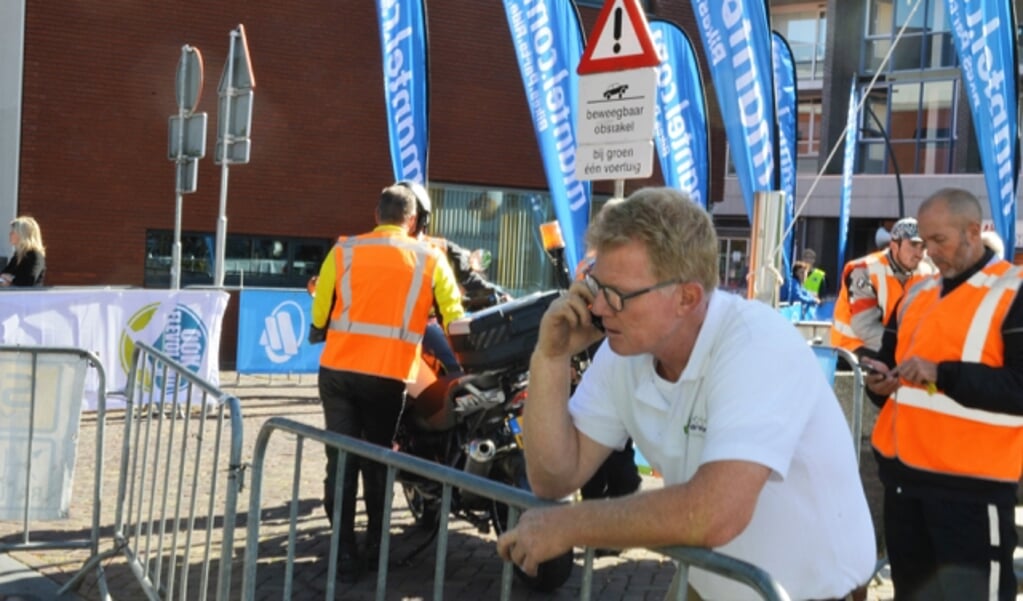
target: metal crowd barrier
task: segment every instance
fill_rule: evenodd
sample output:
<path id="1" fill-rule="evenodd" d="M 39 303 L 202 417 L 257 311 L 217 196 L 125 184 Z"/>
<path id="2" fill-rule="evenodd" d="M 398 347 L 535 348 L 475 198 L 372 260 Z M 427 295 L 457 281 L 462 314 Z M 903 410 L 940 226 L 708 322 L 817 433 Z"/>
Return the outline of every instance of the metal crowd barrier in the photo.
<path id="1" fill-rule="evenodd" d="M 860 460 L 861 446 L 861 441 L 863 434 L 864 382 L 863 372 L 856 355 L 844 348 L 812 343 L 811 347 L 817 357 L 830 384 L 834 389 L 838 358 L 842 358 L 851 367 L 853 378 L 853 394 L 851 404 L 850 428 L 853 435 L 854 447 L 858 465 Z"/>
<path id="2" fill-rule="evenodd" d="M 386 490 L 393 490 L 397 472 L 401 470 L 442 483 L 442 501 L 439 513 L 440 523 L 436 541 L 433 599 L 439 601 L 443 598 L 448 542 L 448 523 L 453 488 L 465 489 L 477 495 L 507 504 L 509 508 L 509 524 L 513 526 L 522 510 L 551 505 L 555 502 L 542 500 L 525 491 L 412 456 L 285 418 L 273 417 L 264 424 L 256 439 L 251 468 L 249 516 L 261 516 L 264 464 L 270 439 L 276 431 L 295 435 L 294 470 L 290 505 L 287 550 L 282 599 L 291 599 L 293 591 L 296 539 L 303 451 L 306 439 L 338 449 L 338 486 L 343 487 L 343 472 L 348 454 L 387 465 Z M 654 549 L 681 562 L 683 570 L 677 600 L 685 601 L 688 567 L 702 568 L 746 584 L 767 601 L 788 601 L 789 597 L 781 586 L 760 568 L 707 549 L 687 547 Z M 252 601 L 257 597 L 260 519 L 248 519 L 241 600 Z M 386 600 L 391 517 L 393 508 L 392 495 L 386 495 L 375 597 L 378 601 Z M 336 566 L 339 546 L 339 530 L 332 529 L 324 599 L 335 599 Z M 594 549 L 586 550 L 580 597 L 584 601 L 591 599 Z M 513 575 L 513 563 L 504 562 L 500 588 L 502 601 L 510 600 Z M 339 501 L 335 506 L 335 513 L 340 511 Z M 340 488 L 335 498 L 342 499 Z"/>
<path id="3" fill-rule="evenodd" d="M 106 373 L 97 355 L 83 349 L 58 347 L 0 346 L 0 442 L 0 464 L 0 486 L 4 486 L 3 505 L 20 502 L 21 522 L 20 542 L 0 543 L 0 552 L 49 549 L 88 548 L 94 556 L 98 550 L 102 493 L 102 469 L 104 454 L 104 430 L 106 415 Z M 87 538 L 52 541 L 32 540 L 32 524 L 46 520 L 39 514 L 50 512 L 35 505 L 43 497 L 56 497 L 60 506 L 62 494 L 70 503 L 70 490 L 53 490 L 48 483 L 37 479 L 38 472 L 65 479 L 64 486 L 71 487 L 70 470 L 75 468 L 75 441 L 78 436 L 87 369 L 94 369 L 98 383 L 94 466 L 86 466 L 95 472 L 92 489 L 92 524 Z M 8 499 L 6 491 L 16 486 L 14 475 L 24 468 L 24 488 L 19 499 Z M 101 594 L 107 595 L 106 582 L 101 569 L 97 565 L 97 579 Z M 63 433 L 65 440 L 46 439 L 47 435 Z M 67 445 L 62 458 L 54 449 Z M 43 463 L 37 471 L 36 462 Z"/>
<path id="4" fill-rule="evenodd" d="M 88 570 L 121 553 L 148 599 L 206 600 L 214 589 L 213 599 L 226 601 L 230 598 L 232 557 L 237 502 L 242 483 L 241 474 L 242 416 L 238 399 L 215 388 L 182 365 L 145 343 L 136 342 L 127 380 L 125 425 L 112 549 L 93 555 L 61 592 L 74 589 Z M 213 560 L 220 561 L 216 577 L 210 572 Z"/>

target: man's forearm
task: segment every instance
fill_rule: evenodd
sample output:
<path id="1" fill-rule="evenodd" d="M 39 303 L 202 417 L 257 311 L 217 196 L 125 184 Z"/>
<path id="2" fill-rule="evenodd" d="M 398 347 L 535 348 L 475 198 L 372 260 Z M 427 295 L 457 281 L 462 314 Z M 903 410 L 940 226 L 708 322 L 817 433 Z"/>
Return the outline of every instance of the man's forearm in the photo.
<path id="1" fill-rule="evenodd" d="M 759 493 L 771 472 L 758 464 L 736 461 L 719 463 L 689 482 L 611 499 L 589 501 L 553 508 L 543 520 L 542 530 L 555 538 L 573 546 L 609 547 L 613 548 L 678 546 L 684 545 L 714 548 L 728 543 L 746 529 L 751 519 Z"/>
<path id="2" fill-rule="evenodd" d="M 571 378 L 570 359 L 549 359 L 534 353 L 531 359 L 528 395 L 524 415 L 525 451 L 529 480 L 535 494 L 542 497 L 556 498 L 575 490 L 578 486 L 571 482 L 579 464 L 579 434 L 572 422 L 568 409 Z"/>

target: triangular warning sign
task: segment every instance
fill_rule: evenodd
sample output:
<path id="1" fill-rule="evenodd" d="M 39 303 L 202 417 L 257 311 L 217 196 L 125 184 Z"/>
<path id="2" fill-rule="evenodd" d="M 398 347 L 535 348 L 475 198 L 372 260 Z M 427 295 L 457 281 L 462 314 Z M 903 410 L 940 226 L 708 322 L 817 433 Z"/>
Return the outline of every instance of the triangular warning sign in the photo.
<path id="1" fill-rule="evenodd" d="M 577 73 L 581 75 L 603 72 L 658 66 L 661 62 L 657 55 L 646 18 L 638 0 L 606 0 L 597 19 L 594 29 L 577 69 Z"/>

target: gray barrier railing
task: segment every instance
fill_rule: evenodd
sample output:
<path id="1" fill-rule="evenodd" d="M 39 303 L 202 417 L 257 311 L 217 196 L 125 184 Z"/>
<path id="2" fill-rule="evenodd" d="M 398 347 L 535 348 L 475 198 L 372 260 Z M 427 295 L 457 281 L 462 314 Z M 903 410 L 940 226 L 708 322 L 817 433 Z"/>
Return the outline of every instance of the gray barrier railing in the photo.
<path id="1" fill-rule="evenodd" d="M 18 486 L 12 476 L 23 468 L 24 488 L 18 499 L 8 499 L 4 492 L 4 506 L 16 502 L 21 516 L 20 541 L 11 543 L 0 542 L 0 552 L 47 549 L 88 548 L 93 555 L 98 551 L 102 494 L 102 468 L 104 456 L 104 431 L 106 416 L 106 375 L 102 364 L 94 354 L 82 349 L 62 347 L 0 346 L 0 414 L 4 415 L 0 429 L 0 447 L 5 450 L 0 487 Z M 86 376 L 89 369 L 95 370 L 98 384 L 91 527 L 87 538 L 52 541 L 32 540 L 32 525 L 46 520 L 35 515 L 39 509 L 36 505 L 42 495 L 70 498 L 70 491 L 54 490 L 46 483 L 35 479 L 40 470 L 46 475 L 41 478 L 66 478 L 66 482 L 55 484 L 60 489 L 71 486 L 69 471 L 73 471 L 76 461 L 75 441 L 78 437 Z M 107 585 L 101 569 L 97 567 L 97 578 L 101 593 L 107 596 Z M 36 445 L 40 440 L 55 434 L 62 434 L 63 440 L 46 440 L 44 445 Z M 52 449 L 62 445 L 67 447 L 63 458 Z M 42 459 L 42 466 L 36 466 L 37 459 Z M 39 450 L 37 446 L 46 446 L 46 451 Z"/>
<path id="2" fill-rule="evenodd" d="M 554 504 L 522 490 L 350 437 L 320 429 L 285 418 L 273 417 L 264 424 L 256 439 L 251 467 L 249 516 L 262 516 L 262 495 L 264 464 L 270 438 L 276 431 L 295 435 L 294 468 L 289 517 L 287 553 L 282 599 L 290 599 L 293 591 L 296 539 L 303 451 L 306 439 L 338 450 L 337 486 L 343 487 L 343 475 L 349 453 L 387 466 L 386 490 L 393 490 L 398 470 L 442 483 L 443 488 L 434 565 L 433 600 L 442 600 L 448 545 L 448 525 L 453 489 L 457 488 L 507 505 L 509 524 L 513 526 L 522 510 Z M 789 597 L 781 586 L 764 571 L 750 564 L 703 548 L 672 547 L 653 550 L 678 560 L 683 565 L 677 599 L 685 601 L 688 567 L 697 567 L 746 584 L 767 601 L 787 601 Z M 260 519 L 248 519 L 242 587 L 242 600 L 255 600 L 258 571 Z M 392 495 L 386 495 L 376 587 L 376 600 L 386 599 L 391 516 L 393 507 Z M 331 536 L 324 598 L 334 600 L 336 568 L 339 545 L 339 530 L 334 528 Z M 593 570 L 593 549 L 587 549 L 579 597 L 585 601 L 591 598 Z M 500 598 L 505 601 L 511 598 L 513 564 L 505 561 L 501 577 Z M 339 511 L 340 503 L 335 503 L 335 513 Z M 335 497 L 342 498 L 340 488 Z"/>
<path id="3" fill-rule="evenodd" d="M 215 599 L 226 601 L 231 598 L 231 573 L 238 495 L 242 487 L 241 474 L 242 416 L 238 399 L 217 389 L 181 364 L 145 343 L 136 342 L 127 380 L 125 422 L 112 549 L 95 554 L 61 591 L 73 589 L 88 570 L 121 553 L 148 599 L 206 600 L 215 586 Z M 216 528 L 218 505 L 222 508 L 220 529 Z M 215 579 L 211 567 L 214 560 L 220 561 Z"/>
<path id="4" fill-rule="evenodd" d="M 835 378 L 837 374 L 837 361 L 840 357 L 850 366 L 853 377 L 853 384 L 851 404 L 850 429 L 853 435 L 855 455 L 859 464 L 860 460 L 862 432 L 863 428 L 864 396 L 864 377 L 857 356 L 846 348 L 814 343 L 810 345 L 819 361 L 822 361 L 822 367 L 833 388 L 836 384 Z M 824 362 L 830 362 L 828 366 L 824 366 Z"/>

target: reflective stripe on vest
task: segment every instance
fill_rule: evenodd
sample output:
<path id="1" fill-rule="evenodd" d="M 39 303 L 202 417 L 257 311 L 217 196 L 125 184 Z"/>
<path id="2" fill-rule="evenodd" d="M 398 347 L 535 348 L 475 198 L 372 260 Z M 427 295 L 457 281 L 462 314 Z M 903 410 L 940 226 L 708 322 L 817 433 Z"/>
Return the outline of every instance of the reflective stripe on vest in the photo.
<path id="1" fill-rule="evenodd" d="M 858 262 L 850 262 L 843 271 L 840 292 L 835 304 L 830 341 L 833 346 L 844 348 L 852 352 L 864 346 L 864 341 L 852 327 L 852 305 L 849 299 L 848 281 L 853 271 L 864 267 L 876 294 L 878 306 L 882 311 L 881 322 L 886 323 L 892 308 L 889 304 L 890 296 L 893 304 L 901 296 L 902 286 L 890 270 L 886 250 L 868 255 Z M 899 295 L 889 295 L 889 283 L 898 286 Z"/>
<path id="2" fill-rule="evenodd" d="M 1023 417 L 966 407 L 939 391 L 929 392 L 922 387 L 902 381 L 900 387 L 881 409 L 872 437 L 873 446 L 884 456 L 898 459 L 907 466 L 929 472 L 1007 482 L 1018 481 L 1023 473 Z M 1004 359 L 1000 328 L 1023 280 L 1023 268 L 999 261 L 985 267 L 944 297 L 940 297 L 941 280 L 937 277 L 925 279 L 907 291 L 899 311 L 899 334 L 895 356 L 898 363 L 914 355 L 939 364 L 944 361 L 963 361 L 1000 367 Z M 969 321 L 956 321 L 957 317 L 971 316 Z"/>
<path id="3" fill-rule="evenodd" d="M 867 259 L 866 264 L 868 274 L 876 292 L 878 305 L 886 315 L 889 311 L 888 298 L 888 274 L 889 270 L 887 260 L 883 261 L 872 255 Z"/>
<path id="4" fill-rule="evenodd" d="M 392 237 L 370 238 L 360 238 L 356 237 L 339 241 L 338 245 L 341 249 L 342 263 L 339 270 L 341 274 L 339 281 L 340 297 L 344 299 L 352 299 L 351 273 L 355 246 L 387 246 L 415 253 L 417 260 L 412 282 L 406 294 L 401 326 L 395 327 L 363 322 L 354 322 L 350 318 L 351 301 L 344 303 L 340 315 L 329 322 L 330 329 L 343 332 L 394 339 L 415 345 L 420 343 L 423 337 L 423 332 L 413 332 L 409 330 L 414 308 L 421 292 L 427 266 L 433 262 L 427 260 L 430 256 L 429 249 L 416 241 Z"/>

